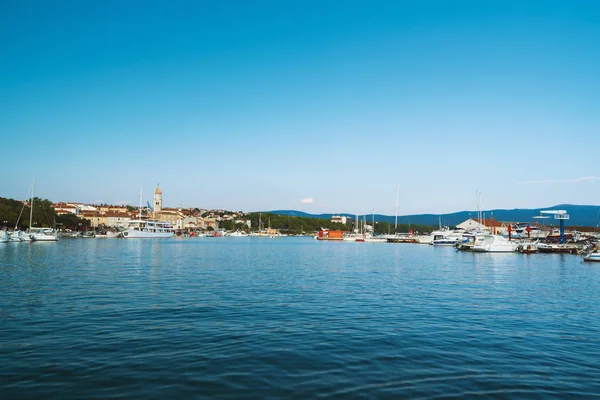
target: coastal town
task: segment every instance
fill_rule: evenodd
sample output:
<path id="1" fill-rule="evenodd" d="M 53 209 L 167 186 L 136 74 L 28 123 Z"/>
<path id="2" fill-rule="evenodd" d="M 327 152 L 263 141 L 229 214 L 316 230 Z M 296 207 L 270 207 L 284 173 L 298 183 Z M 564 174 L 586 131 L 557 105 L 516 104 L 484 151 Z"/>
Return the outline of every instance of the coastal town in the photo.
<path id="1" fill-rule="evenodd" d="M 409 226 L 406 232 L 398 231 L 397 216 L 393 231 L 388 223 L 386 234 L 384 224 L 376 222 L 374 216 L 368 224 L 366 216 L 353 218 L 345 215 L 332 215 L 329 221 L 319 220 L 320 226 L 306 224 L 306 230 L 292 230 L 289 221 L 271 224 L 271 215 L 274 219 L 282 217 L 265 212 L 266 221 L 262 221 L 262 212 L 252 223 L 256 213 L 245 213 L 241 211 L 213 210 L 194 208 L 172 208 L 163 206 L 163 192 L 158 184 L 154 190 L 152 203 L 143 204 L 140 191 L 140 204 L 137 208 L 130 205 L 97 205 L 74 202 L 50 203 L 55 217 L 54 223 L 42 224 L 33 221 L 34 198 L 22 203 L 20 218 L 28 204 L 30 212 L 30 221 L 27 232 L 18 229 L 19 219 L 13 231 L 8 231 L 7 222 L 0 236 L 0 242 L 31 241 L 57 241 L 59 237 L 85 237 L 166 238 L 174 236 L 262 236 L 273 237 L 288 236 L 292 231 L 294 236 L 310 236 L 321 241 L 341 241 L 383 243 L 404 243 L 427 244 L 435 246 L 453 246 L 461 251 L 486 252 L 555 253 L 585 254 L 585 261 L 600 261 L 600 256 L 597 252 L 598 234 L 590 230 L 566 229 L 565 223 L 570 217 L 566 210 L 543 210 L 537 219 L 554 219 L 559 226 L 541 226 L 537 223 L 497 221 L 493 218 L 486 218 L 479 208 L 475 218 L 469 218 L 453 227 L 443 226 L 440 221 L 439 227 Z M 286 225 L 283 233 L 279 225 Z M 55 220 L 70 221 L 65 223 Z"/>
<path id="2" fill-rule="evenodd" d="M 72 202 L 61 202 L 52 205 L 57 215 L 73 214 L 82 219 L 88 220 L 92 229 L 106 228 L 115 229 L 126 228 L 131 221 L 140 218 L 150 218 L 157 221 L 169 223 L 175 230 L 189 232 L 209 230 L 214 231 L 218 230 L 223 222 L 228 221 L 236 225 L 243 225 L 250 228 L 250 220 L 245 218 L 245 214 L 241 211 L 234 212 L 220 209 L 214 210 L 195 208 L 181 208 L 163 207 L 162 189 L 158 185 L 154 191 L 153 204 L 148 203 L 144 206 L 136 207 L 121 205 L 95 205 Z"/>

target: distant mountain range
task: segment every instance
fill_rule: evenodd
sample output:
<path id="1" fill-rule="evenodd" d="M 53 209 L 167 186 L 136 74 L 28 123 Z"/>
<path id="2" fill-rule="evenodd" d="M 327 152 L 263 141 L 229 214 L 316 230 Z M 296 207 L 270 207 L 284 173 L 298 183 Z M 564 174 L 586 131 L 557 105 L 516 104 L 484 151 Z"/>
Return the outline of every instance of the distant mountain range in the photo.
<path id="1" fill-rule="evenodd" d="M 546 215 L 551 218 L 536 220 L 533 216 L 540 216 L 540 210 L 566 210 L 570 217 L 570 219 L 564 223 L 568 226 L 598 226 L 600 223 L 600 206 L 590 205 L 579 205 L 563 204 L 550 207 L 531 209 L 513 209 L 509 210 L 503 209 L 485 210 L 484 215 L 487 220 L 491 217 L 502 222 L 518 222 L 533 223 L 537 221 L 542 225 L 558 225 L 558 221 L 553 219 L 553 215 Z M 408 224 L 437 226 L 440 222 L 445 226 L 454 226 L 470 218 L 477 219 L 477 211 L 462 211 L 458 212 L 445 214 L 426 214 L 406 215 L 398 216 L 398 224 Z M 324 218 L 329 219 L 334 215 L 341 215 L 356 218 L 356 215 L 344 213 L 338 214 L 311 214 L 294 210 L 275 210 L 267 212 L 275 214 L 312 218 Z M 395 223 L 395 216 L 375 214 L 374 218 L 376 222 L 384 222 Z M 372 221 L 373 216 L 367 213 L 366 217 L 367 221 Z M 361 219 L 365 217 L 364 213 L 363 215 L 358 215 Z"/>

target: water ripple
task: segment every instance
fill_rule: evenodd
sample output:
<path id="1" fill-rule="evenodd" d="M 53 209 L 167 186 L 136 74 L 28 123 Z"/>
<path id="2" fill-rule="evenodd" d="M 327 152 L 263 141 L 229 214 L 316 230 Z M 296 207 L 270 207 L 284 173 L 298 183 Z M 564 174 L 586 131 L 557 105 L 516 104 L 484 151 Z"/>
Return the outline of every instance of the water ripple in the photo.
<path id="1" fill-rule="evenodd" d="M 0 329 L 0 388 L 4 398 L 220 398 L 260 397 L 265 398 L 349 397 L 356 398 L 593 398 L 600 394 L 600 268 L 582 263 L 576 256 L 534 256 L 457 253 L 452 249 L 427 246 L 320 242 L 298 238 L 271 240 L 256 238 L 193 239 L 154 240 L 65 240 L 53 244 L 0 246 Z"/>

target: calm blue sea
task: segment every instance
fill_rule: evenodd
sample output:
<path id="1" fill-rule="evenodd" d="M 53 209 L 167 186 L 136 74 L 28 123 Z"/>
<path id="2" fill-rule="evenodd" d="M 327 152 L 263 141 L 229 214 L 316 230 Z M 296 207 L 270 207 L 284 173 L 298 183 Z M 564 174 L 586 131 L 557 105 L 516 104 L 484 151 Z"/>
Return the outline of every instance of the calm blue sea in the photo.
<path id="1" fill-rule="evenodd" d="M 320 242 L 307 238 L 178 238 L 162 240 L 104 239 L 65 239 L 57 243 L 0 243 L 0 399 L 215 398 L 400 398 L 423 399 L 448 398 L 591 398 L 600 396 L 600 265 L 583 263 L 576 255 L 475 254 L 424 245 Z"/>

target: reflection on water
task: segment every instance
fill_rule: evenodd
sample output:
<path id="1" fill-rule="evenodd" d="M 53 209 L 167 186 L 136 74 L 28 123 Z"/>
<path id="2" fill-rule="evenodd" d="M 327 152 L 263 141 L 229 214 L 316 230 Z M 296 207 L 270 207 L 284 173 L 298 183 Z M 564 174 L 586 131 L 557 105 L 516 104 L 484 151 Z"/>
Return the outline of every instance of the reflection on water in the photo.
<path id="1" fill-rule="evenodd" d="M 0 248 L 0 328 L 0 388 L 3 398 L 172 398 L 187 397 L 228 398 L 253 397 L 348 397 L 405 398 L 522 397 L 589 398 L 600 392 L 598 376 L 600 353 L 600 268 L 571 255 L 541 255 L 457 253 L 454 249 L 410 244 L 326 243 L 300 238 L 175 238 L 164 240 L 71 239 L 49 244 L 10 244 Z"/>

